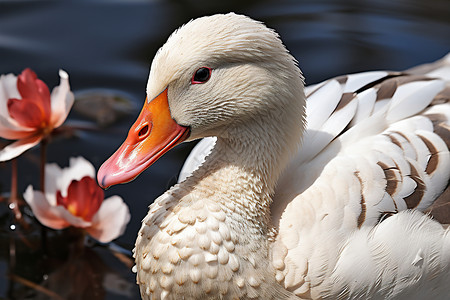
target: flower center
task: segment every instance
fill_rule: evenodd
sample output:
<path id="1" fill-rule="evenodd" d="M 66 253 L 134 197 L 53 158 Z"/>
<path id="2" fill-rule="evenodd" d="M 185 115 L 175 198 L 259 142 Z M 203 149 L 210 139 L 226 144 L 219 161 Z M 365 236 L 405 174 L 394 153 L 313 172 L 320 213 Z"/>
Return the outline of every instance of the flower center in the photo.
<path id="1" fill-rule="evenodd" d="M 93 216 L 96 214 L 102 203 L 104 198 L 104 191 L 99 187 L 94 179 L 88 176 L 84 176 L 80 181 L 73 180 L 68 187 L 67 196 L 63 197 L 60 191 L 57 191 L 56 200 L 57 198 L 57 205 L 63 205 L 69 212 L 75 216 L 83 218 L 86 221 L 92 221 Z"/>

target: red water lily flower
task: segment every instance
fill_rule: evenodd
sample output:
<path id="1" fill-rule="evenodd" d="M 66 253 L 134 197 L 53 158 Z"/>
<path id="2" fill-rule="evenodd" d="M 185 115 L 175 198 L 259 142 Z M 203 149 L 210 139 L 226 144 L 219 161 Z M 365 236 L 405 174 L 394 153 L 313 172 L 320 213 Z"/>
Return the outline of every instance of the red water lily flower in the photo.
<path id="1" fill-rule="evenodd" d="M 62 229 L 71 226 L 82 228 L 90 235 L 101 242 L 108 242 L 120 236 L 124 231 L 130 219 L 130 215 L 128 207 L 119 196 L 112 196 L 104 200 L 104 192 L 97 184 L 95 179 L 95 170 L 91 163 L 81 157 L 76 158 L 71 158 L 69 167 L 62 169 L 55 164 L 47 164 L 45 170 L 46 181 L 45 188 L 45 194 L 40 191 L 33 190 L 32 185 L 28 187 L 24 194 L 24 198 L 30 206 L 37 219 L 45 226 L 55 229 Z"/>
<path id="2" fill-rule="evenodd" d="M 0 137 L 17 141 L 0 150 L 0 161 L 10 160 L 36 145 L 54 129 L 60 126 L 65 120 L 73 104 L 74 98 L 73 94 L 70 90 L 68 74 L 65 71 L 59 70 L 60 80 L 60 85 L 54 88 L 51 94 L 45 83 L 36 77 L 38 76 L 30 69 L 26 69 L 18 76 L 11 74 L 0 76 Z"/>

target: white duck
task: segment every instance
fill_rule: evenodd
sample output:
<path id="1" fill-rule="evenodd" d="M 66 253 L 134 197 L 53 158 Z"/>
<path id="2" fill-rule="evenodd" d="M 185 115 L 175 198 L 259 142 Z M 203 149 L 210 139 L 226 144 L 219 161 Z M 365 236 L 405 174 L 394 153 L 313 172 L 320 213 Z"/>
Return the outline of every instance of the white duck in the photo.
<path id="1" fill-rule="evenodd" d="M 450 171 L 449 144 L 450 95 L 449 82 L 450 56 L 428 74 L 445 79 L 388 72 L 371 72 L 338 77 L 307 89 L 306 102 L 302 74 L 274 31 L 245 16 L 228 14 L 199 18 L 178 29 L 158 52 L 152 63 L 147 89 L 148 100 L 124 143 L 99 171 L 98 180 L 103 187 L 130 181 L 168 150 L 182 141 L 217 136 L 217 142 L 203 164 L 188 177 L 155 200 L 143 222 L 136 243 L 135 252 L 137 279 L 143 299 L 360 299 L 448 299 L 450 292 L 450 233 L 442 225 L 423 213 L 448 186 Z"/>

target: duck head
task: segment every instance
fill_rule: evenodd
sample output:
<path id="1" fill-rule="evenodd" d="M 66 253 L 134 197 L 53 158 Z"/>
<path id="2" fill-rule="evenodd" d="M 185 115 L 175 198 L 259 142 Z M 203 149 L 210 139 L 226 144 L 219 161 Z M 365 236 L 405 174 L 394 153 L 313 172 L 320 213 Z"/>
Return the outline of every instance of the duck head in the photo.
<path id="1" fill-rule="evenodd" d="M 211 136 L 217 136 L 224 139 L 261 137 L 257 132 L 272 131 L 291 132 L 298 137 L 298 131 L 302 129 L 304 110 L 303 78 L 293 57 L 289 54 L 276 33 L 259 22 L 244 16 L 231 13 L 204 17 L 191 21 L 174 32 L 156 54 L 151 66 L 147 87 L 147 97 L 139 117 L 131 128 L 124 143 L 101 167 L 98 173 L 98 182 L 104 188 L 117 184 L 131 181 L 166 152 L 181 142 Z"/>

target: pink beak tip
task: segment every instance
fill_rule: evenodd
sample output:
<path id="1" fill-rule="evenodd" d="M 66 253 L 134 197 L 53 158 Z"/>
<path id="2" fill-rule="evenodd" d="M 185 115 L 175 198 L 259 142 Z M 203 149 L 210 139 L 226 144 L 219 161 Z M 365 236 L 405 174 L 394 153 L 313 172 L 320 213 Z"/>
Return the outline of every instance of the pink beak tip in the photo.
<path id="1" fill-rule="evenodd" d="M 97 181 L 100 187 L 106 190 L 107 189 L 111 186 L 108 181 L 108 175 L 106 171 L 105 170 L 105 162 L 99 169 L 97 173 Z"/>

